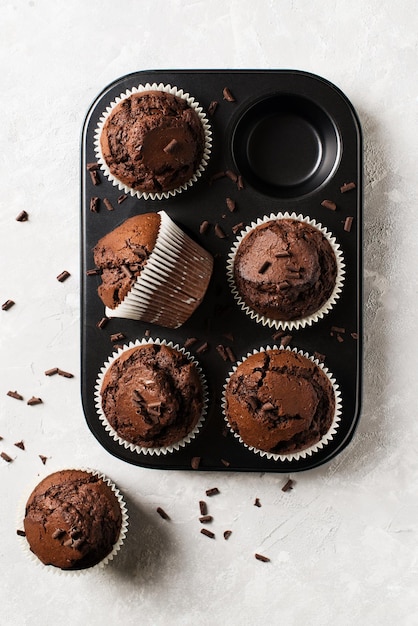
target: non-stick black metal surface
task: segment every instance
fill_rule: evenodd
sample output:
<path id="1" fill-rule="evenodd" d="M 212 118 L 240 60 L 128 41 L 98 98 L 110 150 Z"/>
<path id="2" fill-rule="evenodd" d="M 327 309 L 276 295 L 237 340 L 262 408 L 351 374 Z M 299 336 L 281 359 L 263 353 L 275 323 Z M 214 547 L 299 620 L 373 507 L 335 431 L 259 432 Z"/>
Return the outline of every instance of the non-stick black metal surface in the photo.
<path id="1" fill-rule="evenodd" d="M 362 142 L 360 125 L 352 105 L 338 88 L 318 76 L 293 70 L 209 71 L 168 70 L 136 72 L 115 81 L 98 96 L 87 114 L 82 134 L 81 183 L 81 350 L 82 398 L 87 425 L 100 443 L 112 454 L 135 465 L 166 469 L 191 469 L 191 458 L 201 456 L 200 470 L 291 472 L 308 469 L 325 463 L 345 448 L 351 439 L 360 415 L 362 374 Z M 216 349 L 217 345 L 231 346 L 238 360 L 255 349 L 279 343 L 272 338 L 274 331 L 253 321 L 239 308 L 231 295 L 226 276 L 226 260 L 235 237 L 231 228 L 242 221 L 246 226 L 259 217 L 281 211 L 295 212 L 313 218 L 334 235 L 342 249 L 346 266 L 346 275 L 342 293 L 332 311 L 314 325 L 292 332 L 291 346 L 310 354 L 319 353 L 326 356 L 325 364 L 333 374 L 341 390 L 343 411 L 340 426 L 332 442 L 311 456 L 295 461 L 268 460 L 244 448 L 232 434 L 225 435 L 221 404 L 222 388 L 233 364 L 222 359 Z M 145 200 L 129 196 L 121 205 L 116 201 L 122 193 L 100 173 L 100 185 L 94 186 L 86 166 L 95 161 L 94 134 L 100 116 L 115 97 L 135 86 L 153 82 L 173 85 L 191 94 L 206 111 L 213 100 L 220 102 L 213 116 L 208 116 L 213 134 L 212 154 L 207 169 L 192 187 L 167 200 Z M 94 388 L 99 369 L 115 349 L 109 336 L 119 332 L 125 335 L 124 343 L 143 338 L 146 330 L 155 338 L 165 339 L 181 346 L 188 337 L 199 339 L 189 350 L 199 361 L 207 379 L 210 399 L 205 425 L 196 439 L 181 451 L 158 457 L 131 452 L 114 441 L 100 422 L 94 406 Z M 133 215 L 162 209 L 215 257 L 214 273 L 203 304 L 180 329 L 172 330 L 132 320 L 111 319 L 102 330 L 96 324 L 104 315 L 104 307 L 97 294 L 100 277 L 85 274 L 94 267 L 92 250 L 100 238 Z M 213 174 L 228 170 L 243 174 L 245 187 L 241 191 L 228 176 L 212 181 Z M 101 201 L 98 214 L 90 210 L 91 196 L 99 197 Z M 323 200 L 333 200 L 337 206 L 335 212 L 320 205 Z M 235 102 L 223 100 L 223 90 L 227 86 L 234 96 Z M 228 237 L 221 239 L 215 235 L 214 224 L 219 224 Z M 356 188 L 341 194 L 341 185 L 355 181 Z M 205 219 L 213 226 L 204 234 L 200 234 L 199 227 Z M 226 206 L 226 197 L 236 200 L 236 210 L 232 212 Z M 350 233 L 343 229 L 347 217 L 354 217 Z M 209 349 L 201 354 L 195 352 L 206 341 Z M 109 199 L 115 210 L 108 211 L 102 202 Z M 333 326 L 345 330 L 332 332 Z"/>

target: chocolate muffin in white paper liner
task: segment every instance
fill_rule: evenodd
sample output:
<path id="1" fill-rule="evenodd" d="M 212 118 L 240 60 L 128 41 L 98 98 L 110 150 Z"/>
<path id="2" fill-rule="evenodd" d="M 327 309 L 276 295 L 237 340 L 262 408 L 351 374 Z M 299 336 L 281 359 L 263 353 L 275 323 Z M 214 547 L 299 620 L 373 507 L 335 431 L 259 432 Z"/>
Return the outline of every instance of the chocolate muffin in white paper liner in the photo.
<path id="1" fill-rule="evenodd" d="M 95 387 L 95 405 L 98 416 L 105 429 L 114 440 L 126 449 L 139 454 L 154 455 L 158 456 L 173 453 L 188 445 L 198 434 L 202 427 L 206 415 L 208 399 L 206 379 L 198 363 L 190 353 L 180 346 L 157 338 L 137 340 L 119 348 L 117 352 L 113 353 L 100 370 Z M 103 407 L 102 392 L 106 383 L 105 378 L 113 364 L 121 358 L 129 358 L 136 350 L 148 346 L 162 346 L 184 357 L 185 372 L 177 371 L 180 379 L 188 375 L 188 366 L 193 365 L 191 372 L 198 382 L 198 418 L 191 418 L 192 424 L 189 431 L 181 435 L 179 439 L 163 445 L 142 445 L 123 437 L 110 422 Z M 157 387 L 152 393 L 152 386 L 159 382 L 163 389 L 170 384 L 158 370 L 159 366 L 155 368 L 155 378 L 142 381 L 132 381 L 132 385 L 140 384 L 144 388 L 142 393 L 153 401 L 147 404 L 147 418 L 151 428 L 158 425 L 160 405 L 165 403 L 160 401 L 159 389 Z M 128 405 L 128 412 L 134 402 L 139 408 L 144 407 L 145 400 L 140 391 L 135 388 L 132 393 L 133 397 L 125 398 Z M 180 424 L 168 423 L 167 431 L 171 425 L 173 431 L 178 426 L 180 431 L 186 429 Z M 175 393 L 170 393 L 169 397 L 175 403 Z M 156 410 L 156 415 L 148 411 L 150 407 Z M 177 405 L 177 416 L 183 410 Z M 146 370 L 141 366 L 141 371 L 145 377 Z M 130 439 L 139 438 L 136 432 Z M 124 391 L 130 394 L 126 384 Z M 153 437 L 158 440 L 159 433 Z M 150 435 L 150 443 L 153 435 Z"/>
<path id="2" fill-rule="evenodd" d="M 28 495 L 21 500 L 18 507 L 17 528 L 23 532 L 17 534 L 22 550 L 30 562 L 51 572 L 55 575 L 68 576 L 81 576 L 105 567 L 118 554 L 122 547 L 128 531 L 129 519 L 126 503 L 121 492 L 109 478 L 99 471 L 84 467 L 80 468 L 66 468 L 46 474 L 34 485 L 27 489 Z M 110 550 L 103 558 L 96 563 L 89 565 L 82 564 L 77 568 L 77 556 L 74 552 L 75 563 L 73 567 L 67 568 L 51 563 L 44 563 L 38 555 L 32 550 L 24 530 L 24 522 L 26 517 L 28 504 L 34 493 L 47 479 L 56 475 L 61 478 L 68 473 L 80 473 L 89 474 L 96 477 L 109 487 L 117 502 L 120 509 L 120 526 L 117 538 Z M 43 527 L 45 538 L 49 532 L 51 536 L 45 540 L 63 544 L 64 540 L 69 544 L 68 548 L 77 550 L 77 531 L 75 525 L 70 530 L 72 537 L 61 527 L 67 525 L 69 520 L 74 521 L 83 513 L 75 509 L 75 516 L 71 513 L 72 506 L 71 502 L 58 501 L 56 509 L 48 508 L 47 514 L 51 518 L 58 511 L 58 518 L 60 509 L 66 508 L 66 522 L 63 517 L 57 528 L 53 528 L 54 522 L 50 523 L 50 529 L 47 522 Z M 86 516 L 91 516 L 91 509 L 86 510 Z"/>
<path id="3" fill-rule="evenodd" d="M 173 222 L 165 211 L 159 211 L 161 222 L 155 246 L 144 267 L 121 303 L 114 308 L 105 307 L 106 317 L 116 317 L 134 319 L 171 328 L 178 328 L 189 318 L 203 300 L 213 269 L 213 257 L 189 237 Z"/>
<path id="4" fill-rule="evenodd" d="M 277 329 L 287 329 L 291 330 L 310 326 L 325 316 L 331 310 L 338 299 L 342 290 L 345 274 L 345 265 L 341 249 L 334 236 L 329 233 L 321 224 L 310 218 L 296 213 L 280 212 L 276 214 L 272 213 L 258 219 L 245 228 L 238 236 L 232 247 L 227 260 L 227 277 L 233 296 L 243 311 L 253 320 L 263 325 Z M 291 220 L 305 223 L 320 232 L 328 243 L 335 257 L 336 272 L 335 283 L 331 293 L 323 303 L 319 305 L 318 309 L 306 315 L 289 319 L 275 319 L 253 309 L 248 302 L 248 297 L 246 302 L 236 283 L 234 272 L 236 257 L 241 244 L 249 233 L 254 233 L 258 227 L 280 220 Z M 291 263 L 291 255 L 278 252 L 275 256 L 276 261 L 266 263 L 264 259 L 254 258 L 254 263 L 259 263 L 258 274 L 263 275 L 275 263 Z M 292 268 L 288 281 L 304 280 L 298 271 L 293 271 L 301 268 Z"/>
<path id="5" fill-rule="evenodd" d="M 112 101 L 102 114 L 95 132 L 94 147 L 97 160 L 103 173 L 119 190 L 136 197 L 141 198 L 155 200 L 167 199 L 191 187 L 201 176 L 206 167 L 210 157 L 212 142 L 212 132 L 206 115 L 199 103 L 188 93 L 174 86 L 154 83 L 147 83 L 143 85 L 138 85 L 122 93 Z M 174 188 L 158 191 L 151 191 L 136 189 L 117 178 L 111 171 L 104 157 L 101 145 L 101 139 L 102 131 L 107 119 L 119 103 L 135 94 L 140 94 L 146 92 L 161 92 L 172 95 L 186 101 L 189 106 L 196 114 L 202 126 L 203 134 L 203 146 L 201 159 L 188 179 Z M 170 151 L 170 141 L 164 149 L 164 151 Z M 138 146 L 138 155 L 142 148 Z"/>
<path id="6" fill-rule="evenodd" d="M 273 345 L 275 346 L 262 347 L 258 350 L 255 350 L 240 361 L 235 364 L 228 377 L 224 386 L 222 398 L 222 407 L 225 421 L 228 428 L 237 440 L 247 449 L 262 457 L 276 461 L 296 461 L 310 457 L 320 450 L 327 446 L 333 439 L 338 429 L 340 423 L 342 408 L 341 395 L 338 384 L 330 371 L 319 360 L 300 350 L 293 348 Z M 328 380 L 332 388 L 335 404 L 333 410 L 332 419 L 328 430 L 321 436 L 319 440 L 305 448 L 300 449 L 285 453 L 276 453 L 258 448 L 245 442 L 237 431 L 233 429 L 228 418 L 228 402 L 226 397 L 229 383 L 236 370 L 251 357 L 269 351 L 285 351 L 294 353 L 310 361 L 321 370 Z M 282 439 L 284 443 L 291 440 Z M 273 409 L 273 403 L 269 402 L 272 406 L 269 410 Z M 256 411 L 255 406 L 251 411 Z M 287 401 L 283 399 L 283 404 Z"/>

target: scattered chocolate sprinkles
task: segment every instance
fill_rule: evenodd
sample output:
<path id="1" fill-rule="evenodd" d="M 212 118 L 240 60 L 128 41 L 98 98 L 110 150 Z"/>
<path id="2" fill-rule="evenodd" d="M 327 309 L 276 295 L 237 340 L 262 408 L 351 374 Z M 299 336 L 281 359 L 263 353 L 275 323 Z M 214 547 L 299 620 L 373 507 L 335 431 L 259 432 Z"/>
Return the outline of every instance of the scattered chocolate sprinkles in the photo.
<path id="1" fill-rule="evenodd" d="M 226 467 L 229 467 L 230 465 L 230 461 L 229 461 L 225 459 L 221 459 L 221 463 Z"/>
<path id="2" fill-rule="evenodd" d="M 27 401 L 27 405 L 31 406 L 35 405 L 40 404 L 42 403 L 42 399 L 38 397 L 33 396 Z"/>
<path id="3" fill-rule="evenodd" d="M 292 340 L 292 335 L 286 335 L 282 337 L 280 342 L 281 346 L 285 347 L 289 345 Z"/>
<path id="4" fill-rule="evenodd" d="M 120 204 L 122 204 L 128 197 L 128 195 L 126 194 L 121 194 L 117 199 L 117 203 Z"/>
<path id="5" fill-rule="evenodd" d="M 223 98 L 228 102 L 235 102 L 236 100 L 230 89 L 227 87 L 226 86 L 223 90 Z"/>
<path id="6" fill-rule="evenodd" d="M 227 346 L 226 347 L 226 352 L 230 361 L 233 362 L 237 361 L 236 360 L 236 357 L 231 347 Z"/>
<path id="7" fill-rule="evenodd" d="M 226 175 L 225 171 L 218 171 L 212 175 L 210 179 L 210 183 L 211 183 L 222 178 L 226 176 Z"/>
<path id="8" fill-rule="evenodd" d="M 351 216 L 347 216 L 344 223 L 344 231 L 349 232 L 351 231 L 352 226 L 354 218 Z"/>
<path id="9" fill-rule="evenodd" d="M 59 375 L 66 378 L 72 378 L 75 376 L 71 373 L 63 370 L 62 371 L 59 367 L 57 372 L 58 374 Z"/>
<path id="10" fill-rule="evenodd" d="M 232 533 L 232 531 L 231 530 L 228 530 L 224 531 L 223 535 L 225 540 L 228 540 Z"/>
<path id="11" fill-rule="evenodd" d="M 232 230 L 234 234 L 236 234 L 240 231 L 245 227 L 245 224 L 242 222 L 240 222 L 232 227 Z"/>
<path id="12" fill-rule="evenodd" d="M 227 355 L 225 346 L 221 344 L 220 344 L 216 346 L 216 350 L 223 360 L 226 361 L 228 360 L 228 355 Z"/>
<path id="13" fill-rule="evenodd" d="M 267 557 L 258 553 L 255 553 L 255 558 L 260 561 L 265 562 L 270 562 L 270 558 Z"/>
<path id="14" fill-rule="evenodd" d="M 86 271 L 86 275 L 89 276 L 100 275 L 101 273 L 101 269 L 97 268 L 93 268 Z"/>
<path id="15" fill-rule="evenodd" d="M 276 341 L 285 335 L 285 331 L 283 330 L 277 330 L 272 336 L 273 340 Z"/>
<path id="16" fill-rule="evenodd" d="M 225 239 L 227 236 L 221 227 L 218 223 L 216 223 L 214 229 L 216 236 L 221 239 Z"/>
<path id="17" fill-rule="evenodd" d="M 256 499 L 255 497 L 254 506 L 261 508 L 259 507 L 261 507 L 261 503 L 258 497 Z"/>
<path id="18" fill-rule="evenodd" d="M 314 357 L 321 362 L 324 362 L 326 358 L 326 356 L 325 355 L 320 353 L 316 351 L 313 354 Z"/>
<path id="19" fill-rule="evenodd" d="M 88 171 L 94 171 L 99 170 L 100 166 L 99 163 L 95 162 L 90 162 L 89 164 L 88 162 L 86 166 Z"/>
<path id="20" fill-rule="evenodd" d="M 169 516 L 161 507 L 157 507 L 156 511 L 162 518 L 166 520 L 170 520 L 170 518 Z"/>
<path id="21" fill-rule="evenodd" d="M 335 211 L 337 207 L 336 203 L 330 200 L 324 200 L 321 202 L 321 206 L 330 210 Z"/>
<path id="22" fill-rule="evenodd" d="M 220 493 L 219 489 L 216 487 L 212 488 L 211 488 L 207 490 L 206 491 L 206 495 L 209 497 L 216 495 Z"/>
<path id="23" fill-rule="evenodd" d="M 194 345 L 198 340 L 196 337 L 190 337 L 186 339 L 184 343 L 184 348 L 188 348 Z"/>
<path id="24" fill-rule="evenodd" d="M 208 230 L 210 225 L 209 221 L 205 220 L 200 224 L 199 230 L 200 234 L 205 234 Z"/>
<path id="25" fill-rule="evenodd" d="M 23 440 L 22 441 L 16 442 L 14 445 L 22 450 L 25 450 L 25 446 Z"/>
<path id="26" fill-rule="evenodd" d="M 271 262 L 266 260 L 261 266 L 258 271 L 259 274 L 264 274 L 271 265 Z"/>
<path id="27" fill-rule="evenodd" d="M 332 326 L 331 329 L 331 333 L 337 333 L 344 334 L 346 330 L 345 328 L 336 326 Z"/>
<path id="28" fill-rule="evenodd" d="M 89 171 L 91 180 L 93 184 L 94 185 L 96 186 L 100 184 L 100 178 L 97 170 L 91 170 Z"/>
<path id="29" fill-rule="evenodd" d="M 237 182 L 237 188 L 240 192 L 240 190 L 244 189 L 244 182 L 242 176 L 243 175 L 238 175 Z"/>
<path id="30" fill-rule="evenodd" d="M 50 376 L 54 375 L 58 373 L 58 368 L 56 367 L 45 371 L 44 373 L 46 376 Z"/>
<path id="31" fill-rule="evenodd" d="M 117 341 L 125 339 L 125 335 L 123 333 L 119 332 L 117 333 L 115 333 L 110 336 L 110 340 L 113 342 L 117 342 Z"/>
<path id="32" fill-rule="evenodd" d="M 237 183 L 238 179 L 238 175 L 233 171 L 228 169 L 228 170 L 225 171 L 225 175 L 231 180 L 235 183 Z"/>
<path id="33" fill-rule="evenodd" d="M 200 523 L 204 524 L 206 523 L 210 523 L 213 519 L 214 518 L 210 515 L 204 515 L 200 517 L 199 518 Z"/>
<path id="34" fill-rule="evenodd" d="M 20 222 L 24 222 L 28 220 L 29 215 L 28 214 L 25 210 L 23 210 L 17 215 L 16 220 L 16 221 Z"/>
<path id="35" fill-rule="evenodd" d="M 102 329 L 105 327 L 109 320 L 107 317 L 103 317 L 96 323 L 97 328 Z"/>
<path id="36" fill-rule="evenodd" d="M 93 196 L 92 196 L 90 200 L 89 208 L 91 212 L 96 213 L 100 212 L 99 211 L 100 201 L 99 197 Z"/>
<path id="37" fill-rule="evenodd" d="M 26 537 L 26 534 L 24 530 L 17 529 L 16 532 L 17 535 L 22 537 Z"/>
<path id="38" fill-rule="evenodd" d="M 213 115 L 215 112 L 218 106 L 218 101 L 213 100 L 209 105 L 208 109 L 208 113 L 209 115 Z"/>
<path id="39" fill-rule="evenodd" d="M 294 482 L 292 479 L 288 479 L 287 481 L 282 488 L 282 491 L 285 492 L 286 492 L 293 489 Z"/>
<path id="40" fill-rule="evenodd" d="M 57 277 L 57 279 L 59 282 L 63 282 L 69 278 L 70 277 L 70 273 L 66 270 L 62 271 Z"/>
<path id="41" fill-rule="evenodd" d="M 207 529 L 206 528 L 202 528 L 200 532 L 210 538 L 215 538 L 215 534 Z"/>
<path id="42" fill-rule="evenodd" d="M 173 153 L 175 151 L 178 144 L 178 142 L 177 140 L 173 138 L 163 149 L 163 151 L 169 154 Z"/>
<path id="43" fill-rule="evenodd" d="M 191 467 L 196 470 L 198 469 L 200 465 L 201 457 L 197 456 L 191 458 Z"/>
<path id="44" fill-rule="evenodd" d="M 344 183 L 340 188 L 341 193 L 345 193 L 353 189 L 355 189 L 356 185 L 355 182 L 350 182 L 348 183 Z"/>
<path id="45" fill-rule="evenodd" d="M 2 304 L 2 310 L 6 311 L 10 309 L 15 303 L 13 300 L 9 299 L 7 301 Z"/>
<path id="46" fill-rule="evenodd" d="M 357 332 L 352 332 L 351 335 L 352 338 L 356 340 L 357 340 L 359 336 Z"/>
<path id="47" fill-rule="evenodd" d="M 208 342 L 204 342 L 200 347 L 196 349 L 196 353 L 199 354 L 205 353 L 209 348 L 209 346 Z"/>
<path id="48" fill-rule="evenodd" d="M 46 456 L 42 455 L 38 455 L 44 465 L 46 464 L 47 458 Z"/>
<path id="49" fill-rule="evenodd" d="M 9 463 L 13 461 L 13 460 L 7 453 L 3 452 L 2 451 L 0 455 L 3 460 Z"/>
<path id="50" fill-rule="evenodd" d="M 108 198 L 104 198 L 103 201 L 103 202 L 105 206 L 108 211 L 113 211 L 114 209 L 114 208 L 111 202 Z"/>
<path id="51" fill-rule="evenodd" d="M 205 501 L 201 500 L 199 502 L 199 507 L 201 515 L 202 516 L 206 516 L 207 514 L 207 505 Z"/>
<path id="52" fill-rule="evenodd" d="M 8 391 L 7 394 L 8 396 L 18 400 L 23 400 L 23 396 L 16 391 Z"/>

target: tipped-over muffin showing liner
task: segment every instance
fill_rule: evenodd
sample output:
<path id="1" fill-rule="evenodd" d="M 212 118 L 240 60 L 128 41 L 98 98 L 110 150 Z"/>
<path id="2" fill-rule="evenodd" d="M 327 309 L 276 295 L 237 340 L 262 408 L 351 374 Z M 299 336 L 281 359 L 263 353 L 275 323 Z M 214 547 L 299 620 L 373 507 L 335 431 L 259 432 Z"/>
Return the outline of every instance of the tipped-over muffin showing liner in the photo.
<path id="1" fill-rule="evenodd" d="M 234 366 L 224 386 L 222 405 L 225 421 L 231 431 L 243 446 L 262 457 L 276 461 L 296 461 L 313 455 L 332 441 L 340 423 L 342 405 L 339 387 L 330 371 L 318 360 L 296 348 L 269 346 L 253 351 Z M 283 355 L 284 359 L 294 361 L 285 365 L 282 371 L 270 363 L 272 356 L 277 360 L 277 355 Z M 277 453 L 262 448 L 281 446 L 292 451 Z M 265 353 L 269 361 L 263 374 L 263 364 L 258 363 L 258 357 L 264 358 Z M 249 439 L 257 438 L 259 447 L 253 446 Z M 245 442 L 240 433 L 243 427 L 246 433 Z M 234 409 L 228 404 L 228 397 L 232 398 Z M 308 430 L 301 430 L 306 424 Z M 266 442 L 261 446 L 260 440 Z"/>
<path id="2" fill-rule="evenodd" d="M 119 95 L 106 109 L 100 118 L 95 134 L 95 151 L 97 160 L 106 177 L 120 190 L 137 197 L 154 200 L 166 199 L 191 187 L 203 173 L 209 160 L 212 143 L 212 134 L 206 115 L 201 107 L 190 94 L 174 86 L 154 83 L 147 83 L 133 88 Z M 154 98 L 155 103 L 151 102 L 147 105 L 144 120 L 127 117 L 124 111 L 120 117 L 120 128 L 115 128 L 116 144 L 121 144 L 123 152 L 121 163 L 127 174 L 125 182 L 121 180 L 111 171 L 117 163 L 117 159 L 111 156 L 112 151 L 107 137 L 101 135 L 109 117 L 122 109 L 119 105 L 129 98 L 137 98 L 144 94 L 146 98 Z M 127 178 L 135 178 L 136 165 L 146 159 L 150 165 L 141 169 L 140 176 L 146 179 L 141 188 L 141 182 L 127 184 Z M 159 104 L 158 98 L 167 93 L 172 102 Z M 107 156 L 103 154 L 102 138 L 106 145 Z M 175 109 L 184 107 L 177 115 Z M 180 106 L 176 107 L 176 101 L 180 100 Z M 124 141 L 120 142 L 119 136 L 123 136 Z M 131 162 L 130 166 L 126 169 L 127 162 Z M 187 106 L 182 105 L 181 101 L 186 102 Z M 160 121 L 155 122 L 157 116 Z"/>
<path id="3" fill-rule="evenodd" d="M 97 568 L 102 568 L 112 561 L 122 547 L 128 531 L 128 512 L 123 496 L 114 483 L 101 472 L 87 468 L 59 470 L 45 476 L 31 491 L 30 495 L 20 503 L 17 523 L 19 528 L 23 527 L 25 535 L 19 537 L 22 549 L 30 561 L 40 567 L 45 567 L 55 574 L 70 576 L 83 575 Z"/>
<path id="4" fill-rule="evenodd" d="M 211 255 L 182 231 L 163 210 L 155 214 L 142 214 L 130 218 L 99 241 L 94 250 L 95 263 L 102 271 L 102 283 L 99 288 L 99 294 L 106 307 L 106 316 L 139 320 L 170 328 L 178 328 L 191 316 L 203 299 L 213 271 L 213 259 Z"/>
<path id="5" fill-rule="evenodd" d="M 165 340 L 155 339 L 142 339 L 125 345 L 116 352 L 105 362 L 98 375 L 94 395 L 97 414 L 105 429 L 113 439 L 125 448 L 133 452 L 151 455 L 164 455 L 177 451 L 188 444 L 196 437 L 202 426 L 206 415 L 208 398 L 206 381 L 198 362 L 183 348 Z"/>
<path id="6" fill-rule="evenodd" d="M 341 292 L 345 274 L 343 257 L 340 247 L 335 238 L 320 224 L 314 220 L 299 214 L 285 212 L 264 216 L 245 228 L 234 243 L 227 261 L 227 276 L 234 297 L 243 311 L 259 324 L 279 329 L 296 329 L 310 325 L 322 318 L 332 309 Z M 334 275 L 330 280 L 331 284 L 323 302 L 319 301 L 318 308 L 303 315 L 296 313 L 292 314 L 292 297 L 287 305 L 288 310 L 282 319 L 272 313 L 268 314 L 261 311 L 264 307 L 274 312 L 278 302 L 292 295 L 296 312 L 302 296 L 309 298 L 309 291 L 322 281 L 321 273 L 324 269 L 320 266 L 325 260 Z M 280 221 L 301 230 L 301 226 L 296 223 L 306 224 L 308 235 L 320 235 L 318 240 L 322 248 L 323 260 L 315 258 L 317 252 L 313 245 L 302 237 L 296 243 L 298 247 L 303 246 L 300 251 L 302 263 L 296 266 L 292 259 L 292 253 L 287 248 L 288 244 L 280 241 L 281 233 L 272 233 L 271 241 L 256 241 L 256 236 L 266 237 L 267 230 L 281 227 Z M 239 260 L 248 276 L 239 290 L 235 276 L 237 259 L 249 242 L 259 248 L 254 255 L 250 246 L 245 253 L 245 258 Z M 314 266 L 306 273 L 311 275 L 305 276 L 304 264 L 314 252 L 312 260 Z M 259 297 L 264 300 L 263 306 L 256 307 L 255 300 Z M 322 294 L 313 293 L 315 300 Z M 280 249 L 276 250 L 271 247 L 279 244 Z M 244 294 L 244 289 L 248 290 L 249 294 Z M 281 283 L 277 282 L 285 278 Z"/>

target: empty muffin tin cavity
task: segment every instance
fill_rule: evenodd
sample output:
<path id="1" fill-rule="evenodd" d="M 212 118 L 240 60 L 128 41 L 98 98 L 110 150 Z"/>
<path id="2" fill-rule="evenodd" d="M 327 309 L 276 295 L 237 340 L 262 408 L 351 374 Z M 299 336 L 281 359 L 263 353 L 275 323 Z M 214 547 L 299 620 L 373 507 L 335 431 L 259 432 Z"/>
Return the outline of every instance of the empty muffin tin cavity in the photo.
<path id="1" fill-rule="evenodd" d="M 308 194 L 321 186 L 332 174 L 338 164 L 340 155 L 340 137 L 334 122 L 326 112 L 312 100 L 302 96 L 285 93 L 274 93 L 261 98 L 244 110 L 235 127 L 232 138 L 232 151 L 237 168 L 248 183 L 261 193 L 278 198 L 295 198 Z"/>

